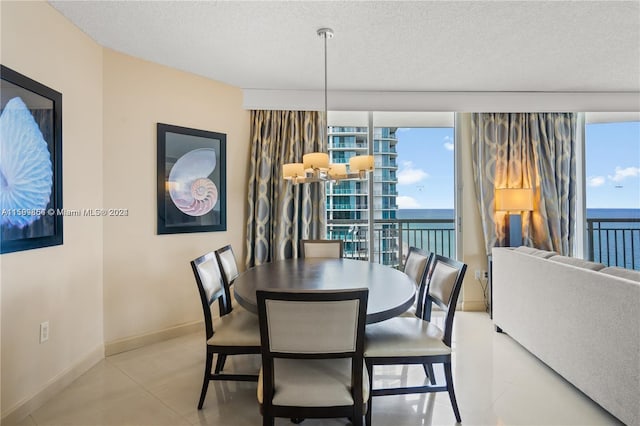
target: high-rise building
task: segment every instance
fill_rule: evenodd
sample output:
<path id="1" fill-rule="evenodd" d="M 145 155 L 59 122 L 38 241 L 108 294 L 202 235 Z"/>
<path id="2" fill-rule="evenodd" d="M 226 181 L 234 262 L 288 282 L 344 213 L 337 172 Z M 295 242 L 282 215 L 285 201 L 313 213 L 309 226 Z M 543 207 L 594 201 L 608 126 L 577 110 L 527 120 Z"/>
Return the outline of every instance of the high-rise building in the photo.
<path id="1" fill-rule="evenodd" d="M 369 242 L 368 222 L 370 202 L 368 179 L 328 183 L 326 188 L 327 233 L 328 238 L 341 239 L 345 241 L 345 257 L 364 259 L 368 258 L 370 242 L 374 244 L 376 261 L 389 265 L 398 265 L 396 224 L 390 223 L 375 223 L 375 239 Z M 374 142 L 375 170 L 373 174 L 373 200 L 371 204 L 376 222 L 380 220 L 396 220 L 397 176 L 396 128 L 374 128 Z M 366 155 L 368 151 L 368 129 L 364 127 L 329 127 L 328 151 L 332 163 L 348 163 L 351 157 L 357 155 Z"/>

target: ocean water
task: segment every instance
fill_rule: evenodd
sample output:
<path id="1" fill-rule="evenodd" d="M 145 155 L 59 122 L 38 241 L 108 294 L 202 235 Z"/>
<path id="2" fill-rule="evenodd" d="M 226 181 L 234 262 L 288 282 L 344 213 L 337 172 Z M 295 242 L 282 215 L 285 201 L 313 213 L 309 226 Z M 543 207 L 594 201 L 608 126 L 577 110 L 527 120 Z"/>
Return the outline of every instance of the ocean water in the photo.
<path id="1" fill-rule="evenodd" d="M 640 270 L 640 209 L 599 209 L 587 209 L 587 226 L 591 225 L 593 229 L 588 231 L 586 237 L 593 252 L 588 254 L 594 261 L 603 263 L 609 266 L 620 266 L 632 269 Z M 415 223 L 409 223 L 403 233 L 403 248 L 413 245 L 441 254 L 451 256 L 455 251 L 455 238 L 453 230 L 453 223 L 437 223 L 433 224 Z M 454 209 L 399 209 L 396 215 L 398 219 L 406 220 L 411 219 L 435 219 L 454 220 Z"/>
<path id="2" fill-rule="evenodd" d="M 449 257 L 455 257 L 455 246 L 454 209 L 401 209 L 396 212 L 397 219 L 410 219 L 449 220 L 452 222 L 444 223 L 409 223 L 403 225 L 402 239 L 403 253 L 407 253 L 410 246 L 418 247 L 431 252 Z"/>
<path id="3" fill-rule="evenodd" d="M 397 212 L 397 219 L 454 219 L 454 209 L 399 209 Z M 598 208 L 594 209 L 587 209 L 587 218 L 590 219 L 598 218 L 613 219 L 631 219 L 640 220 L 640 209 L 609 209 Z M 640 228 L 640 223 L 636 225 Z"/>
<path id="4" fill-rule="evenodd" d="M 399 219 L 449 219 L 454 220 L 454 209 L 398 209 L 395 216 Z"/>

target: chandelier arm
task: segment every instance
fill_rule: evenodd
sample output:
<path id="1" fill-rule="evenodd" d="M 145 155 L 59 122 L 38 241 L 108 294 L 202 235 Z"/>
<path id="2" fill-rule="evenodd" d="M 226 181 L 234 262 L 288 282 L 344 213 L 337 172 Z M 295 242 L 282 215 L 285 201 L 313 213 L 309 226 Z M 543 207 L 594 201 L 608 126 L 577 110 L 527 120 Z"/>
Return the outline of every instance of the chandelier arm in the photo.
<path id="1" fill-rule="evenodd" d="M 366 178 L 367 172 L 372 172 L 374 165 L 374 159 L 372 155 L 352 157 L 349 162 L 351 170 L 347 174 L 345 165 L 337 173 L 335 167 L 332 173 L 332 164 L 329 163 L 329 155 L 316 152 L 303 155 L 303 163 L 297 163 L 285 164 L 283 172 L 283 177 L 294 184 L 332 181 L 339 182 L 343 180 L 358 180 Z M 324 126 L 323 135 L 326 149 L 328 149 L 328 57 L 327 39 L 333 38 L 334 34 L 332 29 L 328 28 L 321 28 L 317 30 L 317 35 L 324 39 Z M 358 158 L 357 163 L 352 163 L 351 159 Z"/>

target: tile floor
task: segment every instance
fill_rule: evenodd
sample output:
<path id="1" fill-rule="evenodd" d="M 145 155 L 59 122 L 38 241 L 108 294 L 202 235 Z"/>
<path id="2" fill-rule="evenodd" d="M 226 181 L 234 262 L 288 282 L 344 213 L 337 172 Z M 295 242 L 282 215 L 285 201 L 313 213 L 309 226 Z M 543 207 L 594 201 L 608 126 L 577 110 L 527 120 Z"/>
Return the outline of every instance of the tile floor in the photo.
<path id="1" fill-rule="evenodd" d="M 22 421 L 19 426 L 46 425 L 219 425 L 230 426 L 261 425 L 261 418 L 256 401 L 256 383 L 226 382 L 211 382 L 204 408 L 199 411 L 196 407 L 200 390 L 204 364 L 204 336 L 197 333 L 148 346 L 140 349 L 108 357 L 78 379 L 62 392 Z M 454 339 L 454 379 L 463 425 L 614 425 L 621 423 L 530 354 L 506 335 L 495 333 L 486 313 L 458 312 L 456 316 Z M 375 397 L 373 401 L 373 423 L 382 426 L 451 425 L 456 422 L 446 393 L 437 394 Z M 401 382 L 424 382 L 424 373 L 420 367 L 393 367 L 376 369 L 376 385 L 394 386 Z M 259 357 L 239 356 L 226 361 L 230 368 L 258 371 Z M 348 425 L 348 420 L 310 420 L 303 421 L 302 426 L 333 425 Z M 276 425 L 292 425 L 288 419 L 278 419 Z"/>

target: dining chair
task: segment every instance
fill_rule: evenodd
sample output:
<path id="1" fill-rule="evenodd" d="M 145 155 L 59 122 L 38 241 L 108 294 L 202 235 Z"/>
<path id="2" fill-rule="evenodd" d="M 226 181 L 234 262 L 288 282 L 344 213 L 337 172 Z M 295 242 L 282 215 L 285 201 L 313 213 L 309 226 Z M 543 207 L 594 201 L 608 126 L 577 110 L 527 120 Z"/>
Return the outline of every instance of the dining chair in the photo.
<path id="1" fill-rule="evenodd" d="M 417 312 L 422 312 L 424 308 L 424 294 L 419 291 L 422 287 L 427 277 L 433 257 L 433 253 L 429 253 L 421 249 L 414 247 L 410 247 L 407 256 L 404 267 L 404 271 L 414 282 L 416 286 L 416 291 L 419 297 L 416 297 L 416 301 L 409 311 L 402 314 L 402 316 L 418 316 Z"/>
<path id="2" fill-rule="evenodd" d="M 367 326 L 365 345 L 365 361 L 367 368 L 371 387 L 367 416 L 367 424 L 371 423 L 371 402 L 373 396 L 437 392 L 448 392 L 457 422 L 461 422 L 460 415 L 455 395 L 451 364 L 451 342 L 454 316 L 459 293 L 466 270 L 466 264 L 438 255 L 434 255 L 429 277 L 421 287 L 420 292 L 424 292 L 425 308 L 421 311 L 416 311 L 416 317 L 396 317 L 389 320 Z M 419 386 L 373 389 L 373 367 L 377 365 L 404 365 L 407 364 L 422 364 L 427 373 L 427 366 L 443 363 L 445 379 L 444 384 L 437 384 L 433 373 L 429 375 L 429 384 Z M 444 330 L 430 322 L 433 303 L 445 312 Z"/>
<path id="3" fill-rule="evenodd" d="M 233 296 L 230 290 L 236 277 L 239 275 L 236 259 L 231 245 L 227 245 L 218 249 L 214 252 L 217 262 L 222 273 L 222 279 L 226 288 L 228 289 L 227 312 L 233 311 Z M 219 370 L 223 370 L 228 356 L 224 354 L 219 354 L 216 368 Z M 257 320 L 256 322 L 255 327 L 258 328 Z"/>
<path id="4" fill-rule="evenodd" d="M 257 397 L 263 418 L 263 425 L 273 425 L 275 417 L 283 417 L 292 419 L 349 417 L 354 425 L 362 425 L 369 393 L 369 382 L 363 360 L 364 338 L 368 292 L 367 288 L 341 291 L 322 291 L 288 292 L 257 290 L 257 297 L 262 347 L 262 366 L 258 383 Z"/>
<path id="5" fill-rule="evenodd" d="M 227 285 L 230 286 L 234 283 L 233 282 L 238 275 L 239 274 L 236 259 L 231 245 L 227 245 L 220 248 L 215 251 L 216 259 L 223 273 L 222 276 L 223 280 L 225 280 Z"/>
<path id="6" fill-rule="evenodd" d="M 341 240 L 306 240 L 300 240 L 300 258 L 343 258 L 344 242 Z"/>
<path id="7" fill-rule="evenodd" d="M 260 354 L 260 336 L 257 316 L 243 309 L 231 310 L 230 297 L 230 290 L 222 276 L 220 268 L 212 251 L 191 261 L 191 266 L 194 274 L 203 308 L 206 338 L 206 359 L 203 384 L 198 406 L 198 410 L 202 408 L 210 380 L 219 380 L 257 381 L 258 374 L 227 374 L 222 371 L 227 355 L 248 354 Z M 211 307 L 217 300 L 220 316 L 214 320 Z M 214 354 L 218 354 L 215 370 L 211 372 Z"/>

